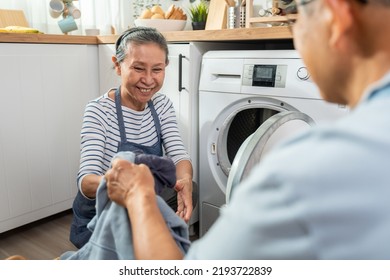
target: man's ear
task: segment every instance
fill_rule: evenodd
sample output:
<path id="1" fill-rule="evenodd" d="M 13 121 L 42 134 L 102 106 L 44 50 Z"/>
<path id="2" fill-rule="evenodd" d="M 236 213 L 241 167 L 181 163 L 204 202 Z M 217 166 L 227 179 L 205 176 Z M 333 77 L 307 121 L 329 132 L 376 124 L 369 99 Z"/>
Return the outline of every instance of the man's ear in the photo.
<path id="1" fill-rule="evenodd" d="M 117 61 L 117 60 L 116 56 L 112 56 L 112 61 L 114 65 L 115 70 L 118 76 L 119 75 L 120 77 L 121 73 L 121 70 L 120 65 Z"/>
<path id="2" fill-rule="evenodd" d="M 330 30 L 330 38 L 329 43 L 331 47 L 340 48 L 348 47 L 346 45 L 348 37 L 352 35 L 351 31 L 354 23 L 353 14 L 351 3 L 347 0 L 324 0 L 325 6 L 328 10 Z"/>

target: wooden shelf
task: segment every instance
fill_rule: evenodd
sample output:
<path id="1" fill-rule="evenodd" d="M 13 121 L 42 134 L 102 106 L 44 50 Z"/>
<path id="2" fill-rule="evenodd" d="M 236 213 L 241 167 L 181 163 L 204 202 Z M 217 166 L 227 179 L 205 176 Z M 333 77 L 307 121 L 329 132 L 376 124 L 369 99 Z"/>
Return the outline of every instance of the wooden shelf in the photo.
<path id="1" fill-rule="evenodd" d="M 247 18 L 246 21 L 250 23 L 259 23 L 276 22 L 286 22 L 288 21 L 286 16 L 273 16 L 269 17 L 255 17 Z M 291 19 L 295 19 L 296 21 L 297 16 L 298 15 L 292 15 L 288 17 Z"/>
<path id="2" fill-rule="evenodd" d="M 253 23 L 261 23 L 280 22 L 287 22 L 288 18 L 285 16 L 277 16 L 263 17 L 257 16 L 259 17 L 253 17 L 253 0 L 248 0 L 246 6 L 246 28 L 251 28 Z M 297 15 L 295 14 L 293 15 L 289 15 L 289 19 L 297 19 Z"/>
<path id="3" fill-rule="evenodd" d="M 167 41 L 171 43 L 190 42 L 240 42 L 249 41 L 256 42 L 264 40 L 292 40 L 292 35 L 287 26 L 276 26 L 274 27 L 266 27 L 244 28 L 227 29 L 217 30 L 195 30 L 197 31 L 189 30 L 182 31 L 162 32 Z M 98 44 L 110 44 L 115 42 L 117 35 L 111 35 L 107 36 L 98 36 Z"/>

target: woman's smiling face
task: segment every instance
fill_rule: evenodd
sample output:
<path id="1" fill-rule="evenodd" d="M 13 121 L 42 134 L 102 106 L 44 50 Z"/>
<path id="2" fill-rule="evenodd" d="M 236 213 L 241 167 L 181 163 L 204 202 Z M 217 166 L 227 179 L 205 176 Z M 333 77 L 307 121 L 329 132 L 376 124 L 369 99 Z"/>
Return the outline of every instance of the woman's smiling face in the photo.
<path id="1" fill-rule="evenodd" d="M 151 99 L 153 95 L 161 89 L 165 77 L 166 57 L 166 52 L 155 43 L 141 44 L 129 43 L 126 57 L 121 64 L 116 66 L 116 70 L 121 77 L 121 88 L 122 104 L 136 110 L 143 110 L 147 102 Z"/>

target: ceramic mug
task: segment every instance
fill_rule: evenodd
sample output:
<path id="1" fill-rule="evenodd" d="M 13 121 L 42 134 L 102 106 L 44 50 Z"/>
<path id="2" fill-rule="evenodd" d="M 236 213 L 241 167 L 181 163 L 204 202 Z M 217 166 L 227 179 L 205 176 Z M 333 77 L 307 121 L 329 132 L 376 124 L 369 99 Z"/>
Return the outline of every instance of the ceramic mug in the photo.
<path id="1" fill-rule="evenodd" d="M 58 18 L 63 12 L 65 7 L 63 2 L 60 0 L 51 0 L 49 4 L 49 12 L 52 18 Z"/>
<path id="2" fill-rule="evenodd" d="M 75 19 L 79 19 L 81 17 L 81 13 L 79 9 L 75 7 L 72 3 L 68 3 L 70 4 L 67 4 L 68 15 L 72 16 Z"/>
<path id="3" fill-rule="evenodd" d="M 77 25 L 73 17 L 71 16 L 67 16 L 67 17 L 59 21 L 58 20 L 58 24 L 60 28 L 63 33 L 67 33 L 78 29 Z"/>

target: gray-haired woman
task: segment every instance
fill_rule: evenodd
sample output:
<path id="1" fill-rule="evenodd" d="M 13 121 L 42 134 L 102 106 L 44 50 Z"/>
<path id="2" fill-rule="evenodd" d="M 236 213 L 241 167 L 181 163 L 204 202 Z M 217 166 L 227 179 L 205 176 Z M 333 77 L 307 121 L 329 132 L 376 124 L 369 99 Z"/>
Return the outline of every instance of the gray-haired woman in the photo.
<path id="1" fill-rule="evenodd" d="M 102 96 L 88 103 L 84 115 L 81 133 L 81 150 L 80 167 L 77 179 L 79 190 L 73 204 L 73 210 L 74 214 L 71 229 L 70 239 L 76 247 L 81 248 L 90 238 L 91 232 L 86 226 L 95 215 L 95 198 L 97 189 L 103 176 L 108 169 L 111 160 L 117 152 L 122 151 L 159 155 L 165 155 L 172 159 L 176 167 L 177 182 L 171 194 L 165 195 L 165 199 L 178 215 L 188 222 L 191 216 L 193 207 L 192 198 L 192 165 L 179 133 L 174 109 L 172 103 L 168 97 L 158 92 L 163 85 L 165 74 L 165 69 L 168 64 L 168 49 L 166 41 L 162 34 L 153 28 L 143 27 L 136 27 L 126 31 L 116 40 L 116 54 L 112 58 L 115 70 L 122 80 L 118 88 L 111 89 Z"/>

